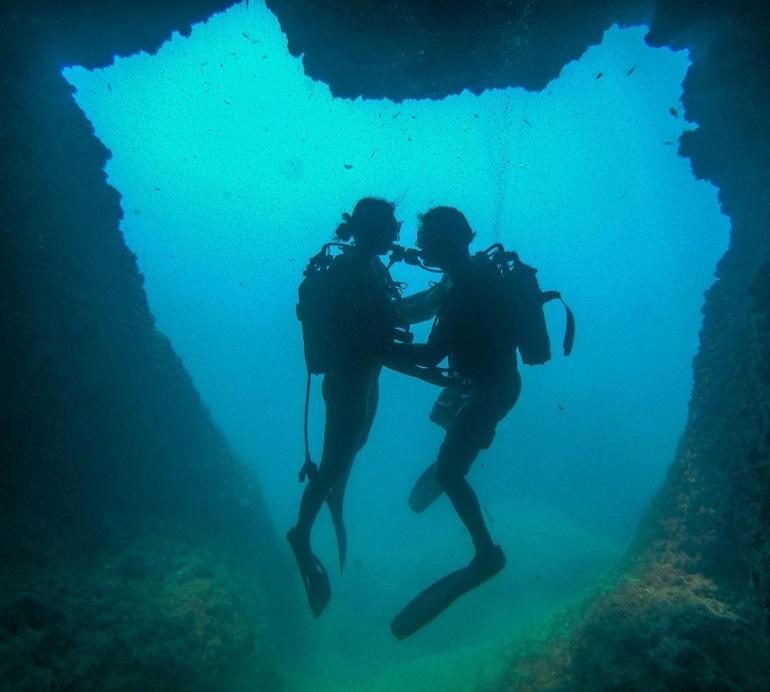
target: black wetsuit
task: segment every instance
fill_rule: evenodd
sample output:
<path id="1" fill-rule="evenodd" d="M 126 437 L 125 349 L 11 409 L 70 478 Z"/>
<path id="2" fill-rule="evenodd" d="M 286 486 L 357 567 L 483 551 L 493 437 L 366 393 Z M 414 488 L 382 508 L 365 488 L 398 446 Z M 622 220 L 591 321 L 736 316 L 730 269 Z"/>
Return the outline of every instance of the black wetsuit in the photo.
<path id="1" fill-rule="evenodd" d="M 503 285 L 497 268 L 484 256 L 475 256 L 453 273 L 451 284 L 441 305 L 427 344 L 391 347 L 393 358 L 399 362 L 410 361 L 430 367 L 446 355 L 458 382 L 452 389 L 445 389 L 441 398 L 447 404 L 441 422 L 447 431 L 436 462 L 422 474 L 410 496 L 410 507 L 420 512 L 444 491 L 469 532 L 475 548 L 474 559 L 465 567 L 451 572 L 424 589 L 391 622 L 391 631 L 399 640 L 408 637 L 441 613 L 458 598 L 497 574 L 505 565 L 503 550 L 494 544 L 484 521 L 479 501 L 466 476 L 479 451 L 491 445 L 497 424 L 515 404 L 520 390 L 520 381 L 516 366 L 512 327 Z"/>
<path id="2" fill-rule="evenodd" d="M 513 327 L 508 316 L 506 294 L 497 268 L 483 255 L 472 257 L 460 272 L 453 276 L 426 344 L 391 346 L 392 361 L 399 364 L 410 363 L 432 366 L 446 356 L 457 381 L 452 389 L 441 394 L 444 399 L 455 400 L 442 424 L 447 431 L 436 462 L 422 474 L 410 496 L 410 506 L 416 511 L 422 511 L 444 491 L 471 535 L 478 556 L 488 556 L 496 551 L 483 518 L 478 500 L 465 477 L 480 451 L 489 447 L 495 435 L 496 426 L 514 406 L 520 391 L 520 380 L 516 365 Z"/>
<path id="3" fill-rule="evenodd" d="M 481 450 L 489 447 L 494 437 L 497 423 L 503 419 L 515 404 L 520 391 L 520 379 L 517 369 L 511 326 L 506 316 L 506 299 L 497 269 L 486 259 L 478 256 L 472 260 L 471 271 L 453 282 L 440 309 L 428 343 L 448 355 L 450 368 L 459 380 L 456 393 L 457 411 L 447 425 L 447 433 L 438 456 L 438 477 L 457 474 L 465 475 Z"/>

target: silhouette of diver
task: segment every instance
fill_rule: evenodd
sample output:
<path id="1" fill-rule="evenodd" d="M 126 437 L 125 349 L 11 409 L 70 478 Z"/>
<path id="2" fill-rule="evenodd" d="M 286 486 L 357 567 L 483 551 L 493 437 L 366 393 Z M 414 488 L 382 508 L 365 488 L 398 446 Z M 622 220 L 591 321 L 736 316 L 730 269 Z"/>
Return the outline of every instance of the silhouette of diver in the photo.
<path id="1" fill-rule="evenodd" d="M 447 429 L 435 466 L 428 469 L 418 482 L 409 501 L 413 509 L 420 512 L 444 491 L 469 532 L 475 548 L 475 555 L 467 566 L 448 575 L 428 587 L 403 609 L 390 624 L 393 634 L 400 639 L 407 637 L 432 620 L 462 595 L 495 575 L 504 567 L 505 557 L 500 547 L 494 544 L 484 520 L 478 498 L 465 477 L 481 450 L 489 447 L 494 437 L 496 426 L 513 407 L 520 393 L 520 379 L 516 365 L 513 325 L 506 318 L 506 297 L 498 270 L 484 255 L 470 256 L 469 246 L 474 234 L 463 214 L 453 207 L 435 207 L 422 216 L 417 238 L 423 264 L 443 270 L 448 279 L 442 288 L 443 296 L 433 328 L 426 344 L 391 344 L 387 365 L 402 368 L 409 365 L 434 366 L 447 357 L 458 384 L 445 390 L 439 400 L 448 411 L 441 422 Z"/>
<path id="2" fill-rule="evenodd" d="M 355 456 L 366 443 L 377 410 L 382 357 L 393 338 L 398 322 L 399 291 L 379 257 L 390 250 L 398 236 L 401 224 L 394 216 L 394 204 L 378 198 L 366 197 L 357 202 L 352 215 L 345 213 L 335 235 L 344 242 L 353 239 L 353 249 L 335 258 L 330 268 L 335 308 L 329 328 L 334 337 L 335 360 L 324 376 L 322 388 L 326 411 L 322 457 L 316 472 L 308 473 L 309 481 L 302 496 L 297 522 L 287 535 L 301 574 L 311 611 L 318 618 L 332 597 L 328 576 L 321 562 L 312 552 L 310 541 L 313 524 L 324 502 L 329 506 L 337 537 L 341 570 L 346 559 L 346 534 L 343 519 L 343 503 L 346 485 Z"/>

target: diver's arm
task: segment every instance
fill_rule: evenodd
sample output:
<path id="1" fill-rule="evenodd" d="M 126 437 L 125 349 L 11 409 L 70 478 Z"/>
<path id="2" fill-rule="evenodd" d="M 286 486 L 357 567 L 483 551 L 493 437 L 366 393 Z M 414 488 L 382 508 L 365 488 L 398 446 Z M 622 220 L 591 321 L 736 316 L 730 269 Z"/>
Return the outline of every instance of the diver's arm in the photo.
<path id="1" fill-rule="evenodd" d="M 431 384 L 443 387 L 454 385 L 455 381 L 453 377 L 448 370 L 436 367 L 425 367 L 417 365 L 399 363 L 391 360 L 384 363 L 385 366 L 397 372 L 420 379 Z"/>
<path id="2" fill-rule="evenodd" d="M 405 297 L 401 300 L 400 307 L 400 314 L 404 321 L 409 324 L 413 324 L 429 320 L 435 316 L 440 306 L 446 297 L 448 289 L 448 278 L 445 274 L 440 281 L 427 289 Z"/>
<path id="3" fill-rule="evenodd" d="M 403 364 L 417 365 L 425 367 L 434 367 L 449 355 L 451 339 L 447 323 L 443 320 L 437 320 L 432 329 L 427 342 L 422 344 L 392 343 L 389 349 L 389 356 L 397 362 Z"/>
<path id="4" fill-rule="evenodd" d="M 388 355 L 385 361 L 385 366 L 391 363 L 395 366 L 404 365 L 417 365 L 425 367 L 433 367 L 437 365 L 447 356 L 446 350 L 442 348 L 440 344 L 436 342 L 430 342 L 422 344 L 415 344 L 395 343 L 391 344 L 388 350 Z"/>
<path id="5" fill-rule="evenodd" d="M 447 355 L 446 350 L 439 346 L 437 342 L 422 344 L 391 343 L 383 360 L 383 365 L 398 372 L 421 379 L 432 384 L 444 387 L 452 385 L 452 378 L 446 371 L 436 367 Z"/>

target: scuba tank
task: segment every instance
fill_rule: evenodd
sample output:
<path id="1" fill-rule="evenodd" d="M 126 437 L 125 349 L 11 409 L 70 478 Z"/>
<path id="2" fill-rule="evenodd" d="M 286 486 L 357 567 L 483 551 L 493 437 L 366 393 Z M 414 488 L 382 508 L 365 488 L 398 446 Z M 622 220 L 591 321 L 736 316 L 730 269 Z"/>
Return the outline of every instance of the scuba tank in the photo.
<path id="1" fill-rule="evenodd" d="M 298 299 L 296 314 L 302 328 L 304 353 L 309 374 L 321 374 L 329 372 L 351 355 L 346 352 L 346 335 L 339 333 L 339 317 L 341 308 L 339 287 L 337 283 L 338 272 L 332 271 L 332 265 L 338 256 L 331 253 L 333 247 L 339 248 L 343 255 L 351 252 L 354 246 L 333 242 L 323 245 L 320 251 L 310 259 L 303 273 L 304 277 L 298 288 Z M 383 303 L 380 307 L 392 320 L 385 315 L 385 322 L 392 321 L 392 325 L 385 325 L 392 338 L 399 341 L 411 341 L 412 336 L 406 325 L 398 326 L 398 309 L 396 303 L 400 297 L 400 288 L 386 273 L 381 277 L 382 285 L 373 292 L 388 293 L 387 303 Z M 403 261 L 403 257 L 394 252 L 386 270 L 396 261 Z"/>
<path id="2" fill-rule="evenodd" d="M 331 268 L 334 257 L 331 253 L 331 247 L 340 247 L 343 252 L 350 251 L 351 246 L 340 243 L 326 243 L 317 254 L 311 257 L 303 273 L 303 278 L 298 289 L 298 302 L 296 306 L 296 315 L 301 324 L 307 373 L 304 412 L 304 437 L 305 461 L 298 474 L 301 483 L 308 477 L 313 478 L 317 473 L 317 466 L 312 460 L 309 449 L 308 421 L 311 381 L 312 375 L 328 372 L 332 368 L 335 349 L 332 317 L 334 308 L 334 289 Z"/>
<path id="3" fill-rule="evenodd" d="M 513 329 L 515 344 L 524 363 L 530 365 L 537 365 L 545 363 L 551 358 L 550 341 L 546 325 L 543 307 L 545 303 L 555 300 L 561 300 L 566 312 L 566 325 L 563 343 L 564 356 L 570 355 L 574 342 L 575 326 L 574 315 L 557 291 L 542 291 L 536 277 L 537 269 L 523 263 L 516 252 L 505 250 L 501 243 L 497 243 L 481 253 L 496 264 L 502 278 L 508 303 L 507 308 Z"/>
<path id="4" fill-rule="evenodd" d="M 331 247 L 339 247 L 343 253 L 352 251 L 352 246 L 340 243 L 327 243 L 309 261 L 298 289 L 298 302 L 296 308 L 296 314 L 301 324 L 306 364 L 309 374 L 321 374 L 327 372 L 334 367 L 337 348 L 333 326 L 336 295 L 334 288 L 334 278 L 331 269 L 334 258 L 331 252 Z"/>

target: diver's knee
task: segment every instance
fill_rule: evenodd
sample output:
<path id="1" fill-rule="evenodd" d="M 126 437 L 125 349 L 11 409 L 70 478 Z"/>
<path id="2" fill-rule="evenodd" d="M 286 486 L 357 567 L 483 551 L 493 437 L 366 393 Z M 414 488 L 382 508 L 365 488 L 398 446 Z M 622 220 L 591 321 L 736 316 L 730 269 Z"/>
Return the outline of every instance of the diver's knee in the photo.
<path id="1" fill-rule="evenodd" d="M 342 465 L 336 465 L 334 466 L 322 464 L 319 468 L 318 472 L 315 477 L 315 481 L 318 485 L 327 490 L 330 490 L 343 475 L 346 467 Z"/>
<path id="2" fill-rule="evenodd" d="M 439 484 L 445 491 L 457 485 L 462 479 L 463 475 L 458 470 L 447 465 L 443 465 L 439 464 L 436 470 L 436 479 Z"/>

